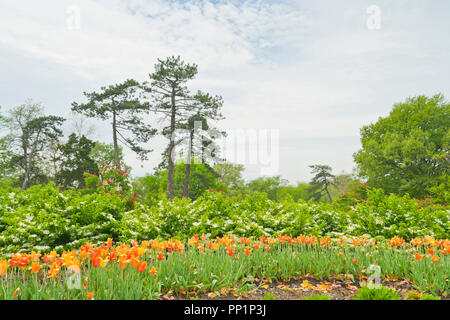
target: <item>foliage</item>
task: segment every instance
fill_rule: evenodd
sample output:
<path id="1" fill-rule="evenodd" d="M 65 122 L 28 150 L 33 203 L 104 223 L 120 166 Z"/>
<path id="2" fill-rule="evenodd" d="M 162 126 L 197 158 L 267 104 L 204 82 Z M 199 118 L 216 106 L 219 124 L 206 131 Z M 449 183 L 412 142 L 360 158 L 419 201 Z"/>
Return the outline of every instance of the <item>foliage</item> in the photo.
<path id="1" fill-rule="evenodd" d="M 431 236 L 437 238 L 448 238 L 450 231 L 450 214 L 447 207 L 439 205 L 421 206 L 418 200 L 393 195 L 385 196 L 382 190 L 369 191 L 367 200 L 345 210 L 330 205 L 288 201 L 276 202 L 268 200 L 265 194 L 254 194 L 241 199 L 228 197 L 224 192 L 207 191 L 195 200 L 174 198 L 171 202 L 163 194 L 147 201 L 139 198 L 135 192 L 139 191 L 130 184 L 125 170 L 105 166 L 99 175 L 88 175 L 87 185 L 95 184 L 93 190 L 67 190 L 62 192 L 51 185 L 43 186 L 34 186 L 23 192 L 12 188 L 0 189 L 0 253 L 22 250 L 43 250 L 47 248 L 71 248 L 86 240 L 96 241 L 112 237 L 122 240 L 136 239 L 140 240 L 158 237 L 185 239 L 195 234 L 204 234 L 213 237 L 229 234 L 248 237 L 271 236 L 286 234 L 294 237 L 304 234 L 319 236 L 392 238 L 395 234 L 408 241 L 416 237 Z"/>
<path id="2" fill-rule="evenodd" d="M 10 161 L 12 169 L 20 171 L 20 181 L 22 190 L 33 184 L 41 182 L 46 182 L 47 178 L 42 171 L 40 158 L 43 158 L 43 151 L 50 145 L 63 135 L 60 127 L 65 120 L 64 118 L 55 116 L 44 116 L 42 113 L 43 108 L 40 104 L 34 103 L 30 100 L 24 104 L 10 110 L 7 122 L 10 132 L 6 139 L 9 141 L 10 149 L 13 154 Z"/>
<path id="3" fill-rule="evenodd" d="M 422 295 L 419 300 L 441 300 L 441 298 L 440 297 L 428 294 L 422 294 Z"/>
<path id="4" fill-rule="evenodd" d="M 269 292 L 267 292 L 263 298 L 262 300 L 277 300 L 276 296 Z"/>
<path id="5" fill-rule="evenodd" d="M 397 292 L 390 288 L 382 286 L 379 288 L 370 288 L 366 286 L 365 286 L 360 289 L 359 289 L 358 293 L 354 298 L 353 296 L 353 300 L 400 300 L 402 299 L 398 296 Z"/>
<path id="6" fill-rule="evenodd" d="M 123 197 L 127 200 L 127 208 L 129 209 L 133 208 L 135 203 L 137 194 L 134 189 L 133 183 L 129 179 L 127 169 L 121 169 L 120 165 L 115 166 L 102 164 L 97 176 L 97 174 L 91 174 L 87 172 L 84 172 L 85 181 L 86 185 L 92 188 L 100 193 L 107 194 L 114 194 L 119 195 Z"/>
<path id="7" fill-rule="evenodd" d="M 354 155 L 361 176 L 368 179 L 370 185 L 384 190 L 389 193 L 408 194 L 414 197 L 422 198 L 431 192 L 438 195 L 441 191 L 442 201 L 448 199 L 449 186 L 448 181 L 449 168 L 450 110 L 450 105 L 441 94 L 431 97 L 421 96 L 409 98 L 404 102 L 396 104 L 388 117 L 381 118 L 375 123 L 361 128 L 361 137 L 362 149 Z"/>
<path id="8" fill-rule="evenodd" d="M 251 181 L 246 184 L 246 188 L 250 193 L 257 192 L 262 193 L 266 193 L 268 198 L 273 201 L 276 201 L 280 192 L 281 188 L 287 186 L 288 180 L 283 179 L 279 176 L 275 176 L 273 177 L 263 177 L 255 179 Z"/>
<path id="9" fill-rule="evenodd" d="M 174 198 L 174 172 L 175 168 L 174 155 L 175 146 L 180 141 L 175 141 L 176 130 L 183 127 L 189 131 L 189 150 L 192 151 L 192 143 L 194 132 L 194 125 L 195 119 L 202 121 L 202 125 L 207 124 L 208 120 L 218 120 L 223 119 L 220 110 L 223 104 L 223 99 L 219 96 L 212 96 L 207 93 L 199 91 L 195 94 L 191 94 L 187 86 L 187 82 L 194 79 L 198 71 L 198 66 L 195 64 L 188 64 L 181 60 L 181 58 L 172 56 L 164 60 L 158 59 L 158 63 L 155 66 L 155 71 L 149 75 L 151 82 L 147 90 L 151 94 L 152 106 L 152 110 L 161 114 L 170 121 L 164 132 L 169 141 L 168 147 L 165 151 L 167 159 L 167 183 L 168 199 Z M 191 152 L 187 152 L 187 158 L 184 190 L 183 194 L 187 196 L 190 175 L 189 170 L 189 163 L 192 156 Z M 200 146 L 202 150 L 212 143 L 215 137 L 210 137 L 210 139 L 206 139 L 207 145 L 201 144 Z M 205 159 L 203 150 L 201 159 Z"/>
<path id="10" fill-rule="evenodd" d="M 148 153 L 152 151 L 141 146 L 142 143 L 146 143 L 156 134 L 156 130 L 143 121 L 141 114 L 148 112 L 148 105 L 140 101 L 140 92 L 142 88 L 138 82 L 132 79 L 128 79 L 122 83 L 105 87 L 101 87 L 101 92 L 84 93 L 89 102 L 83 104 L 79 104 L 75 102 L 72 105 L 72 111 L 83 114 L 88 117 L 97 118 L 103 120 L 107 120 L 112 118 L 112 132 L 115 157 L 115 166 L 120 164 L 118 141 L 127 146 L 139 156 L 142 160 L 146 160 Z"/>
<path id="11" fill-rule="evenodd" d="M 74 134 L 71 134 L 67 142 L 58 148 L 60 153 L 58 166 L 58 170 L 55 177 L 56 183 L 65 187 L 76 187 L 81 188 L 86 187 L 83 174 L 85 172 L 95 173 L 98 172 L 98 168 L 95 162 L 90 157 L 90 153 L 95 143 L 83 136 L 79 137 Z"/>
<path id="12" fill-rule="evenodd" d="M 195 159 L 191 159 L 190 174 L 188 193 L 188 197 L 195 200 L 201 196 L 206 191 L 209 189 L 215 189 L 222 190 L 226 187 L 217 182 L 217 177 L 214 171 L 209 165 L 202 163 L 196 163 Z M 138 192 L 143 198 L 145 203 L 154 203 L 155 197 L 159 199 L 162 193 L 167 189 L 168 177 L 168 170 L 163 170 L 151 175 L 137 179 Z M 183 186 L 185 179 L 185 162 L 180 162 L 175 165 L 174 172 L 174 180 L 173 191 L 174 195 L 178 197 L 182 196 Z"/>
<path id="13" fill-rule="evenodd" d="M 115 152 L 113 144 L 103 143 L 99 141 L 95 141 L 93 146 L 88 156 L 95 162 L 97 166 L 101 166 L 102 162 L 107 166 L 115 164 Z M 120 146 L 118 146 L 118 151 L 119 161 L 122 167 L 126 169 L 130 172 L 131 168 L 125 164 L 124 159 L 123 148 Z"/>
<path id="14" fill-rule="evenodd" d="M 10 254 L 6 260 L 0 258 L 0 299 L 93 299 L 156 299 L 164 295 L 189 295 L 209 292 L 208 297 L 235 295 L 245 296 L 248 291 L 257 287 L 259 282 L 268 283 L 310 275 L 323 281 L 315 287 L 303 279 L 302 287 L 327 292 L 334 289 L 327 282 L 345 278 L 348 285 L 363 277 L 367 268 L 377 260 L 386 277 L 408 278 L 418 290 L 426 290 L 446 297 L 449 284 L 444 278 L 450 262 L 450 256 L 441 254 L 439 261 L 433 262 L 427 257 L 418 262 L 413 253 L 425 250 L 419 246 L 412 249 L 399 247 L 391 240 L 389 245 L 385 241 L 375 244 L 363 241 L 357 245 L 336 242 L 327 238 L 322 239 L 306 236 L 293 238 L 286 236 L 253 238 L 226 236 L 212 239 L 204 236 L 194 236 L 186 241 L 170 239 L 157 239 L 116 244 L 110 239 L 97 243 L 84 243 L 77 246 L 77 250 L 69 251 L 26 252 Z M 400 299 L 395 291 L 389 288 L 372 289 L 362 287 L 355 299 L 366 300 L 396 300 Z M 433 244 L 434 249 L 450 250 L 448 241 Z M 314 296 L 308 300 L 327 299 Z M 267 299 L 274 298 L 266 294 Z"/>
<path id="15" fill-rule="evenodd" d="M 326 193 L 331 204 L 332 200 L 329 190 L 330 185 L 334 183 L 335 176 L 331 173 L 331 167 L 326 165 L 312 165 L 310 167 L 314 176 L 311 181 L 310 185 L 311 185 L 310 191 L 311 193 L 311 197 L 317 201 L 322 197 L 322 191 Z"/>

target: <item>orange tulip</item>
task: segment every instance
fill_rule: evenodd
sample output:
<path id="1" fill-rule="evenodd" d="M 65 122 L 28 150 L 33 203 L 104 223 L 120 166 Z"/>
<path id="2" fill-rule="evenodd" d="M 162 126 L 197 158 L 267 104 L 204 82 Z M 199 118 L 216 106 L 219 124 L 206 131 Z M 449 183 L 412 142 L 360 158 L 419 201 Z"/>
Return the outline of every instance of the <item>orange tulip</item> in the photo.
<path id="1" fill-rule="evenodd" d="M 87 299 L 90 300 L 94 297 L 95 292 L 88 292 L 87 295 Z"/>
<path id="2" fill-rule="evenodd" d="M 164 259 L 164 254 L 163 253 L 159 253 L 158 256 L 158 260 L 160 261 Z"/>
<path id="3" fill-rule="evenodd" d="M 421 255 L 418 253 L 415 254 L 415 259 L 419 261 L 421 261 L 423 257 L 423 255 Z"/>
<path id="4" fill-rule="evenodd" d="M 153 277 L 157 272 L 157 271 L 156 267 L 152 267 L 150 271 L 150 272 L 152 275 Z"/>
<path id="5" fill-rule="evenodd" d="M 40 269 L 41 267 L 39 263 L 33 262 L 31 268 L 31 269 L 33 273 L 37 273 Z"/>
<path id="6" fill-rule="evenodd" d="M 0 263 L 0 276 L 4 276 L 6 275 L 7 267 L 8 269 L 8 264 L 6 260 L 1 260 Z"/>
<path id="7" fill-rule="evenodd" d="M 92 257 L 92 264 L 94 267 L 98 267 L 100 264 L 100 258 L 96 256 Z"/>
<path id="8" fill-rule="evenodd" d="M 437 263 L 440 259 L 440 257 L 438 256 L 433 256 L 432 258 L 432 262 L 435 263 Z"/>
<path id="9" fill-rule="evenodd" d="M 137 265 L 138 261 L 135 257 L 131 257 L 130 261 L 130 265 L 133 267 L 135 267 Z"/>
<path id="10" fill-rule="evenodd" d="M 80 256 L 84 261 L 87 257 L 87 253 L 88 255 L 87 251 L 83 250 L 81 250 L 80 252 Z"/>
<path id="11" fill-rule="evenodd" d="M 145 269 L 147 265 L 147 262 L 143 261 L 139 261 L 138 263 L 137 261 L 137 268 L 138 272 L 143 272 Z"/>
<path id="12" fill-rule="evenodd" d="M 99 261 L 100 259 L 100 263 L 101 267 L 105 268 L 108 263 L 108 260 L 106 259 L 100 258 Z"/>

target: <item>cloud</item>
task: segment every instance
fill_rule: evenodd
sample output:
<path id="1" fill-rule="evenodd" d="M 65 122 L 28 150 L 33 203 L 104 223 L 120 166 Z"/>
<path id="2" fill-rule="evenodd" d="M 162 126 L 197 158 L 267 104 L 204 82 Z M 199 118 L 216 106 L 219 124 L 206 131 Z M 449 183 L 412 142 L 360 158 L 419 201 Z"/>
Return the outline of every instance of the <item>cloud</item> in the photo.
<path id="1" fill-rule="evenodd" d="M 377 1 L 381 14 L 381 29 L 369 30 L 366 24 L 368 17 L 367 8 L 373 2 L 352 0 L 347 2 L 288 0 L 284 1 L 238 0 L 223 1 L 191 0 L 187 1 L 163 0 L 64 0 L 58 1 L 44 0 L 23 2 L 13 1 L 0 3 L 0 83 L 0 103 L 4 109 L 22 103 L 28 96 L 42 101 L 51 113 L 68 114 L 71 102 L 83 100 L 82 92 L 96 90 L 101 86 L 119 82 L 127 78 L 146 80 L 157 59 L 172 55 L 181 55 L 185 61 L 199 64 L 199 74 L 191 87 L 224 96 L 224 113 L 227 119 L 219 124 L 226 129 L 245 128 L 280 129 L 280 174 L 292 181 L 310 179 L 308 165 L 315 163 L 331 164 L 336 172 L 353 170 L 352 154 L 359 148 L 359 128 L 388 114 L 393 104 L 413 95 L 441 93 L 449 97 L 450 45 L 447 34 L 450 24 L 445 14 L 450 8 L 446 1 Z M 143 169 L 132 153 L 127 152 L 126 158 L 135 168 L 136 175 L 148 172 L 160 161 L 159 153 L 164 147 L 165 139 L 157 139 L 149 143 L 156 150 Z M 98 136 L 108 141 L 109 123 L 98 124 Z M 80 29 L 71 30 L 70 25 L 75 21 L 73 7 L 80 9 Z M 246 176 L 250 178 L 257 176 L 257 170 L 249 169 Z"/>

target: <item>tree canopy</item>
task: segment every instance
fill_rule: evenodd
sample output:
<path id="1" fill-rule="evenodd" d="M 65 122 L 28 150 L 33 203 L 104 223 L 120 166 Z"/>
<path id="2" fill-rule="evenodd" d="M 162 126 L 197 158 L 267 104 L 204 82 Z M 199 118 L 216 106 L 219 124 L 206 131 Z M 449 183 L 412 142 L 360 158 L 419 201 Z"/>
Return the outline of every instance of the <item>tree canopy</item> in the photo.
<path id="1" fill-rule="evenodd" d="M 407 193 L 411 196 L 421 198 L 433 192 L 438 196 L 441 191 L 448 193 L 449 188 L 448 179 L 450 159 L 449 152 L 450 130 L 449 126 L 450 120 L 450 105 L 441 94 L 432 97 L 420 96 L 409 98 L 403 102 L 395 104 L 389 116 L 379 119 L 376 123 L 365 126 L 361 129 L 361 139 L 362 149 L 353 155 L 358 167 L 360 176 L 366 179 L 371 186 L 383 189 L 385 192 L 403 194 Z"/>

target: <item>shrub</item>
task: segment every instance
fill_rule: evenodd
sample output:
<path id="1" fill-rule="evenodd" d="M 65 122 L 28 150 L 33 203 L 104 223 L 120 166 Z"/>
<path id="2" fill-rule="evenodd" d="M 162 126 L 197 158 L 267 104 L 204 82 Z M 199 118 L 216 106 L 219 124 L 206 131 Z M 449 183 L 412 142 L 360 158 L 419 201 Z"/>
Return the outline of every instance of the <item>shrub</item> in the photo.
<path id="1" fill-rule="evenodd" d="M 423 294 L 420 299 L 421 300 L 442 300 L 439 297 L 428 294 Z"/>
<path id="2" fill-rule="evenodd" d="M 401 300 L 397 293 L 397 292 L 390 288 L 382 286 L 378 288 L 370 288 L 366 286 L 365 286 L 361 288 L 360 288 L 357 295 L 353 297 L 353 300 Z"/>
<path id="3" fill-rule="evenodd" d="M 262 300 L 277 300 L 277 298 L 272 293 L 268 292 L 267 292 L 263 298 Z"/>

